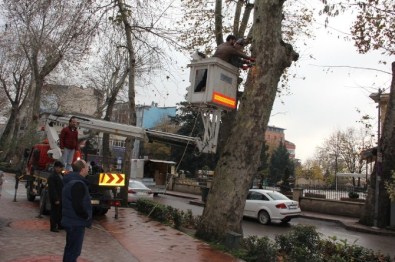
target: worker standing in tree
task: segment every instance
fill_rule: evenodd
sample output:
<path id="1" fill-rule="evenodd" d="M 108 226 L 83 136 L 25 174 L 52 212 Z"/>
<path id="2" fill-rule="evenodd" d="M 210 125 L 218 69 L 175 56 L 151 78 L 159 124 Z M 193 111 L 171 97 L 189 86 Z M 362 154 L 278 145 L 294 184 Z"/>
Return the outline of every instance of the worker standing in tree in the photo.
<path id="1" fill-rule="evenodd" d="M 72 171 L 71 164 L 72 164 L 75 151 L 79 149 L 78 146 L 78 134 L 77 125 L 78 123 L 76 118 L 75 117 L 71 117 L 69 121 L 69 125 L 68 126 L 63 128 L 61 132 L 59 137 L 60 139 L 60 147 L 63 151 L 62 159 L 65 166 L 65 170 Z"/>

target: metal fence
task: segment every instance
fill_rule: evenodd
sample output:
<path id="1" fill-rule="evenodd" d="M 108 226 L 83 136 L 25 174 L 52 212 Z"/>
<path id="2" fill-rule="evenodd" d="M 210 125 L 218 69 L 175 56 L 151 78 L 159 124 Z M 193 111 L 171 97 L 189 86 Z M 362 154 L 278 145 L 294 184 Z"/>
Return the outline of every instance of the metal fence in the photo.
<path id="1" fill-rule="evenodd" d="M 303 196 L 309 197 L 307 196 L 322 198 L 337 200 L 339 200 L 342 198 L 349 198 L 349 196 L 350 192 L 354 192 L 358 195 L 358 199 L 366 199 L 367 193 L 367 188 L 356 187 L 350 186 L 332 186 L 328 187 L 328 186 L 299 185 L 296 187 L 304 189 L 303 192 Z"/>

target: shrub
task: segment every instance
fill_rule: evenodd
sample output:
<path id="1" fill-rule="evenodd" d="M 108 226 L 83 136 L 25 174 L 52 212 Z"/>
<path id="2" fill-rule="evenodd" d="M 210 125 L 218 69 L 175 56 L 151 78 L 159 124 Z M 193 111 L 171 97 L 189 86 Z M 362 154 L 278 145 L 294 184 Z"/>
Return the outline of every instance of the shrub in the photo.
<path id="1" fill-rule="evenodd" d="M 359 194 L 356 192 L 349 192 L 348 194 L 349 198 L 354 199 L 358 199 L 359 198 Z"/>
<path id="2" fill-rule="evenodd" d="M 316 262 L 325 261 L 330 262 L 367 261 L 378 261 L 383 262 L 392 261 L 390 257 L 366 248 L 352 244 L 348 244 L 346 240 L 338 240 L 334 237 L 324 240 L 320 239 L 320 235 L 313 226 L 296 225 L 286 234 L 276 236 L 275 241 L 271 241 L 270 238 L 253 236 L 245 238 L 240 242 L 240 249 L 236 250 L 229 250 L 232 254 L 248 262 L 259 261 L 265 261 L 272 262 L 282 258 L 282 261 L 303 262 Z M 136 204 L 136 209 L 150 217 L 161 222 L 172 226 L 178 229 L 181 227 L 196 228 L 198 224 L 202 220 L 200 216 L 193 216 L 191 210 L 184 212 L 170 206 L 166 206 L 147 199 L 139 199 Z"/>
<path id="3" fill-rule="evenodd" d="M 319 244 L 320 238 L 318 233 L 313 226 L 307 226 L 297 225 L 291 231 L 286 234 L 276 236 L 276 242 L 279 247 L 279 251 L 284 257 L 285 261 L 298 261 L 302 262 L 313 261 L 320 261 L 319 256 Z"/>
<path id="4" fill-rule="evenodd" d="M 382 261 L 380 262 L 388 261 L 392 261 L 390 257 L 366 248 L 353 244 L 351 245 L 347 243 L 347 240 L 337 240 L 336 236 L 327 240 L 321 240 L 320 245 L 320 249 L 326 262 L 327 261 L 345 262 L 352 261 Z"/>
<path id="5" fill-rule="evenodd" d="M 259 238 L 256 236 L 251 236 L 243 239 L 240 243 L 240 247 L 241 249 L 239 255 L 242 259 L 248 262 L 253 261 L 276 261 L 277 252 L 277 248 L 275 244 L 267 237 L 263 237 Z"/>
<path id="6" fill-rule="evenodd" d="M 158 221 L 166 224 L 178 229 L 182 227 L 192 228 L 196 228 L 197 223 L 200 221 L 200 217 L 194 217 L 191 210 L 188 210 L 186 213 L 170 206 L 161 204 L 148 199 L 139 199 L 136 203 L 136 209 L 140 212 Z"/>
<path id="7" fill-rule="evenodd" d="M 136 203 L 136 207 L 138 211 L 143 213 L 147 215 L 147 216 L 164 223 L 167 223 L 167 217 L 169 212 L 166 211 L 166 206 L 162 204 L 154 202 L 154 201 L 147 199 L 139 199 Z"/>

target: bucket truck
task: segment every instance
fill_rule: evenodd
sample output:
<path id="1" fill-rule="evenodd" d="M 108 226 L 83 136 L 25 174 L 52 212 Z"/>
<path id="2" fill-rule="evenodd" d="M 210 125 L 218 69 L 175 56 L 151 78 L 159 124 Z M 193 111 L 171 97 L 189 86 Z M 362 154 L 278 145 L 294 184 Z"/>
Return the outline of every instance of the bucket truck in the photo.
<path id="1" fill-rule="evenodd" d="M 201 152 L 215 152 L 216 148 L 217 138 L 206 135 L 203 141 L 199 138 L 185 136 L 153 130 L 145 129 L 141 127 L 107 121 L 90 117 L 71 115 L 68 116 L 51 114 L 46 117 L 44 130 L 46 134 L 46 138 L 44 142 L 34 145 L 29 154 L 26 154 L 27 162 L 24 172 L 24 177 L 26 181 L 27 200 L 34 201 L 36 196 L 40 196 L 40 214 L 48 213 L 50 208 L 47 190 L 47 180 L 52 171 L 54 161 L 62 158 L 62 152 L 59 146 L 59 135 L 55 128 L 55 124 L 68 124 L 70 118 L 75 117 L 78 122 L 78 128 L 88 129 L 94 131 L 141 139 L 147 138 L 151 141 L 159 141 L 173 144 L 177 144 L 181 143 L 197 147 Z M 99 175 L 90 175 L 86 177 L 91 182 L 91 197 L 94 210 L 96 214 L 104 214 L 109 210 L 111 206 L 119 206 L 121 200 L 111 196 L 121 186 L 126 186 L 124 175 L 102 173 Z M 138 178 L 145 175 L 138 174 L 131 174 L 131 178 Z M 163 182 L 158 186 L 163 192 Z M 112 183 L 102 183 L 106 180 Z M 155 190 L 155 185 L 149 186 Z M 157 181 L 163 181 L 158 177 Z M 77 157 L 75 154 L 75 161 Z"/>

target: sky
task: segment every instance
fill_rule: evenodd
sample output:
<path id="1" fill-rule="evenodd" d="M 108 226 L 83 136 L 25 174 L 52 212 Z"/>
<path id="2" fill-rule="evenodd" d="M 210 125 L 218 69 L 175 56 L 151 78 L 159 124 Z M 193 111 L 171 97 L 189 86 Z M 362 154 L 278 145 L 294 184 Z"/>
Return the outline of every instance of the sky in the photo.
<path id="1" fill-rule="evenodd" d="M 291 75 L 296 74 L 297 78 L 289 80 L 290 94 L 276 98 L 269 124 L 278 127 L 285 129 L 285 139 L 296 144 L 296 157 L 303 162 L 313 157 L 317 147 L 321 145 L 334 132 L 338 130 L 345 130 L 350 127 L 361 127 L 357 122 L 363 113 L 375 117 L 375 122 L 372 122 L 373 126 L 377 126 L 377 109 L 375 103 L 368 96 L 377 91 L 379 87 L 388 90 L 391 82 L 391 57 L 381 55 L 379 52 L 371 52 L 367 54 L 359 54 L 351 41 L 343 40 L 346 35 L 338 32 L 348 32 L 353 16 L 348 15 L 332 19 L 329 24 L 333 29 L 323 28 L 324 17 L 317 17 L 312 26 L 312 30 L 315 34 L 315 38 L 298 42 L 293 46 L 300 55 L 299 61 L 291 67 Z M 142 104 L 149 105 L 153 102 L 161 106 L 173 106 L 184 100 L 189 84 L 189 70 L 187 66 L 190 62 L 190 56 L 178 54 L 173 57 L 173 63 L 168 65 L 169 73 L 158 73 L 153 86 L 136 88 L 136 104 Z M 357 67 L 374 68 L 388 73 L 383 73 L 370 70 L 353 69 L 348 67 Z M 386 61 L 387 65 L 379 64 L 379 60 Z M 344 67 L 327 67 L 329 66 L 348 66 Z M 357 109 L 361 110 L 361 114 L 357 113 Z M 309 58 L 311 54 L 314 58 Z"/>
<path id="2" fill-rule="evenodd" d="M 299 67 L 291 69 L 305 79 L 293 79 L 290 84 L 291 94 L 276 101 L 269 124 L 280 127 L 285 128 L 285 136 L 287 140 L 296 144 L 296 157 L 304 161 L 313 157 L 317 147 L 323 144 L 324 140 L 337 130 L 345 130 L 350 127 L 361 128 L 361 124 L 356 122 L 364 115 L 368 114 L 375 119 L 372 126 L 377 127 L 377 110 L 376 105 L 369 95 L 378 91 L 378 87 L 388 90 L 391 83 L 391 58 L 387 56 L 382 56 L 379 51 L 366 54 L 359 54 L 351 41 L 346 41 L 334 30 L 327 30 L 317 22 L 316 39 L 308 41 L 305 50 L 300 49 L 301 59 Z M 331 21 L 330 25 L 345 32 L 348 28 L 351 21 L 350 17 L 345 17 L 336 21 Z M 327 66 L 342 66 L 372 68 L 382 70 L 389 73 L 388 74 L 366 69 L 354 69 L 343 67 L 325 67 Z M 379 65 L 379 60 L 386 61 L 387 65 Z M 315 59 L 307 59 L 307 54 L 312 54 Z M 359 114 L 356 109 L 361 110 Z"/>
<path id="3" fill-rule="evenodd" d="M 362 127 L 357 122 L 363 115 L 368 114 L 374 118 L 373 126 L 377 126 L 377 109 L 373 100 L 368 96 L 372 93 L 377 92 L 378 88 L 384 88 L 388 91 L 391 81 L 391 57 L 383 56 L 378 52 L 373 52 L 366 54 L 359 54 L 351 41 L 343 40 L 346 35 L 338 32 L 348 32 L 349 26 L 352 20 L 352 16 L 346 16 L 341 18 L 331 19 L 330 26 L 335 29 L 323 28 L 324 17 L 316 17 L 317 21 L 313 24 L 315 39 L 305 40 L 306 46 L 302 42 L 298 43 L 293 47 L 300 53 L 300 58 L 297 64 L 291 68 L 291 73 L 298 76 L 290 80 L 290 94 L 276 99 L 269 125 L 285 128 L 285 139 L 296 144 L 296 157 L 303 162 L 313 157 L 317 147 L 322 145 L 325 140 L 333 133 L 338 130 L 345 130 L 350 127 Z M 180 56 L 174 66 L 175 70 L 173 76 L 168 80 L 162 76 L 158 76 L 159 82 L 155 92 L 137 93 L 136 104 L 150 104 L 153 100 L 160 106 L 173 106 L 177 103 L 184 100 L 186 89 L 189 84 L 189 69 L 185 70 L 185 65 L 189 63 L 189 58 Z M 353 69 L 347 67 L 355 67 L 372 68 L 388 72 L 386 73 L 363 69 Z M 378 64 L 380 60 L 386 61 L 387 65 Z M 313 58 L 309 58 L 311 54 Z"/>

